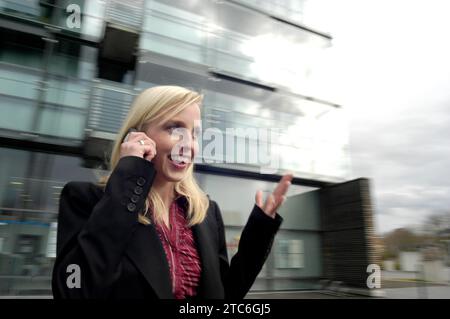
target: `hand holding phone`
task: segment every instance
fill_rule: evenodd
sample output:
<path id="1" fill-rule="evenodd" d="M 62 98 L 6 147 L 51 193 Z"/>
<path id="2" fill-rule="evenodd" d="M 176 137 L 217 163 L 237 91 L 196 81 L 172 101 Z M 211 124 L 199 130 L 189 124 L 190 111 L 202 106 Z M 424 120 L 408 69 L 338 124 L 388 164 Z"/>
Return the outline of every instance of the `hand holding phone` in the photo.
<path id="1" fill-rule="evenodd" d="M 151 162 L 156 155 L 156 143 L 151 139 L 143 132 L 139 132 L 134 128 L 130 128 L 122 143 L 120 147 L 120 158 L 127 156 L 135 156 L 143 158 Z"/>

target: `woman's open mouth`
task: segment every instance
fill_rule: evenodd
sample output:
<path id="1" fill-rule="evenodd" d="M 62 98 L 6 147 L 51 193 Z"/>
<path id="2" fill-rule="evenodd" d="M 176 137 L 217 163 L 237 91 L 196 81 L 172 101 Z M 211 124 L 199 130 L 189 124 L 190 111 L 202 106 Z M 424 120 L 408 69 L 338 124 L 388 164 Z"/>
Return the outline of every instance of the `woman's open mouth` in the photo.
<path id="1" fill-rule="evenodd" d="M 178 169 L 182 169 L 186 168 L 191 161 L 191 158 L 184 156 L 180 156 L 180 155 L 171 157 L 173 156 L 170 154 L 169 153 L 168 157 L 173 166 Z"/>

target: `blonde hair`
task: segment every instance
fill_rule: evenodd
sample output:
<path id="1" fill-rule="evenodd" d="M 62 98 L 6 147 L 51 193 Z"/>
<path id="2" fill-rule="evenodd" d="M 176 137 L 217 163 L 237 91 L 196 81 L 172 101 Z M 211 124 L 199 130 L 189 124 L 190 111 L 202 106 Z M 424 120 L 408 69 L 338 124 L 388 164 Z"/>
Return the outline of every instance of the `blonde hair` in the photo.
<path id="1" fill-rule="evenodd" d="M 124 139 L 130 128 L 135 128 L 139 131 L 145 131 L 148 124 L 166 120 L 174 116 L 193 103 L 201 104 L 203 96 L 198 93 L 182 87 L 174 86 L 157 86 L 145 90 L 136 97 L 124 122 L 118 134 L 113 147 L 110 159 L 109 166 L 110 171 L 114 170 L 120 158 L 120 147 Z M 186 197 L 188 205 L 187 212 L 188 225 L 191 226 L 200 223 L 204 220 L 209 204 L 209 200 L 205 193 L 202 191 L 195 180 L 193 173 L 193 165 L 191 165 L 187 171 L 185 178 L 175 184 L 175 190 L 176 194 Z M 167 209 L 158 193 L 151 189 L 145 203 L 144 213 L 139 213 L 139 222 L 146 225 L 152 223 L 146 215 L 149 209 L 152 212 L 155 223 L 162 223 L 164 213 Z M 100 179 L 99 184 L 105 188 L 109 175 Z"/>

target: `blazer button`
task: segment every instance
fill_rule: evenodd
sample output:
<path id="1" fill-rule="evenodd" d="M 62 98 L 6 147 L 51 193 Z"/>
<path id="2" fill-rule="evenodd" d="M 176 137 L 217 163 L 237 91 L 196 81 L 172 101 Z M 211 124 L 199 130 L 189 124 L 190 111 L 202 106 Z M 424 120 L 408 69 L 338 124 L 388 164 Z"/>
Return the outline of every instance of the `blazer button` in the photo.
<path id="1" fill-rule="evenodd" d="M 131 202 L 133 203 L 137 203 L 138 202 L 140 197 L 136 195 L 132 195 L 131 198 Z"/>
<path id="2" fill-rule="evenodd" d="M 136 207 L 137 206 L 133 203 L 129 203 L 127 206 L 128 211 L 133 212 L 135 211 Z"/>
<path id="3" fill-rule="evenodd" d="M 138 186 L 136 186 L 134 190 L 134 193 L 138 195 L 142 194 L 143 191 L 142 187 Z"/>
<path id="4" fill-rule="evenodd" d="M 145 178 L 141 177 L 139 177 L 137 181 L 137 185 L 142 186 L 144 185 L 146 181 Z"/>

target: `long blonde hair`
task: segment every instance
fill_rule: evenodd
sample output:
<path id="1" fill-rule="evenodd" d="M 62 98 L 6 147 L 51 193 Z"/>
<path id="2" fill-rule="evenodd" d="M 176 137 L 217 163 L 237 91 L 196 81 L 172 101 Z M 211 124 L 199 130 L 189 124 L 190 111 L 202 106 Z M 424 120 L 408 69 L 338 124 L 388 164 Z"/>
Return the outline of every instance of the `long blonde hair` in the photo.
<path id="1" fill-rule="evenodd" d="M 130 128 L 135 128 L 139 131 L 145 131 L 148 124 L 166 120 L 174 116 L 193 103 L 201 104 L 203 96 L 198 93 L 182 87 L 174 86 L 157 86 L 145 90 L 136 97 L 126 118 L 115 140 L 110 159 L 109 166 L 110 171 L 114 170 L 120 158 L 120 147 L 127 133 Z M 193 173 L 193 165 L 191 165 L 187 171 L 185 178 L 175 184 L 175 191 L 177 195 L 183 196 L 188 200 L 187 213 L 188 225 L 191 226 L 200 223 L 204 220 L 209 204 L 209 200 L 206 195 L 200 188 L 195 180 Z M 139 222 L 146 225 L 152 222 L 147 216 L 147 211 L 150 210 L 156 223 L 162 223 L 164 212 L 168 209 L 157 192 L 151 189 L 145 203 L 145 207 L 144 211 L 139 213 Z M 109 175 L 100 179 L 99 184 L 104 187 L 109 179 Z"/>

